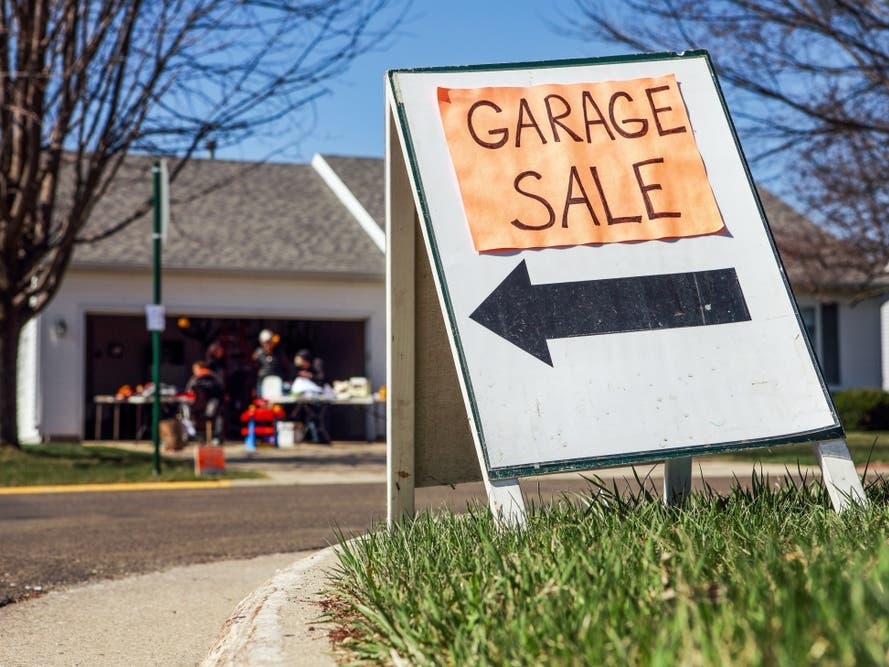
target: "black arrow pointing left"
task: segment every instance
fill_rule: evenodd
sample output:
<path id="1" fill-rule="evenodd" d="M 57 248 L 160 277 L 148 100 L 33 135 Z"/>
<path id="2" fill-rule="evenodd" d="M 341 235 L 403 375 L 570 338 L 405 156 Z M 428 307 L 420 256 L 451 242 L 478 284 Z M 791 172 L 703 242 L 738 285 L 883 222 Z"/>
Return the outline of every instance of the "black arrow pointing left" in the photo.
<path id="1" fill-rule="evenodd" d="M 716 325 L 750 320 L 749 312 L 734 268 L 693 272 L 535 285 L 531 285 L 524 259 L 469 317 L 473 320 L 552 367 L 547 340 L 551 339 L 659 329 Z"/>

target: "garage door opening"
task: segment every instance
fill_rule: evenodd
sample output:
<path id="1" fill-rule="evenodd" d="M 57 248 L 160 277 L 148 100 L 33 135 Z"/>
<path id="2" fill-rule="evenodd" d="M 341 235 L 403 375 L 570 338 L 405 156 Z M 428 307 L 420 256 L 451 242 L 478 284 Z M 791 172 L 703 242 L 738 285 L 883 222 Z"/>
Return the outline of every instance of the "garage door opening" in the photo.
<path id="1" fill-rule="evenodd" d="M 323 360 L 326 382 L 368 375 L 365 320 L 311 320 L 307 319 L 198 317 L 171 314 L 166 319 L 166 326 L 161 338 L 161 383 L 182 390 L 191 374 L 191 364 L 201 359 L 210 363 L 225 384 L 226 440 L 241 440 L 239 416 L 251 403 L 256 384 L 257 364 L 250 359 L 258 344 L 259 331 L 267 328 L 280 336 L 278 347 L 285 365 L 285 381 L 291 381 L 295 373 L 293 358 L 298 349 L 308 349 Z M 98 427 L 101 437 L 112 437 L 111 411 L 106 409 L 97 425 L 94 397 L 98 395 L 114 395 L 125 386 L 136 391 L 150 382 L 152 366 L 151 343 L 143 315 L 88 314 L 86 321 L 86 397 L 84 433 L 90 438 Z M 365 438 L 365 420 L 360 411 L 332 406 L 328 413 L 330 435 L 336 440 L 361 440 Z M 120 410 L 118 432 L 120 439 L 150 439 L 150 418 L 135 410 Z M 164 406 L 168 413 L 175 411 L 175 406 Z"/>

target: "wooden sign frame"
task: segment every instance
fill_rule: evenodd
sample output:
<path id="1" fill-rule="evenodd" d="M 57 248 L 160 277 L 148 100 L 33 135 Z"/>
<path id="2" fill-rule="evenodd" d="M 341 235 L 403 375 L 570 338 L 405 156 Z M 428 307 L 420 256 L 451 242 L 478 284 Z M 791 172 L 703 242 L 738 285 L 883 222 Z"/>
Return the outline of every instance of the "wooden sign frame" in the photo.
<path id="1" fill-rule="evenodd" d="M 472 399 L 456 329 L 455 316 L 443 281 L 440 262 L 410 132 L 397 80 L 399 74 L 460 72 L 571 67 L 606 63 L 697 58 L 710 59 L 704 51 L 681 54 L 660 54 L 591 60 L 415 70 L 388 73 L 386 182 L 387 204 L 387 321 L 390 330 L 387 345 L 389 521 L 413 514 L 415 487 L 483 480 L 493 513 L 511 522 L 522 521 L 525 504 L 516 477 L 502 473 L 492 474 L 479 432 L 477 408 Z M 834 507 L 839 511 L 851 502 L 864 502 L 864 493 L 845 444 L 843 431 L 809 345 L 808 353 L 833 416 L 833 424 L 775 440 L 766 439 L 715 446 L 668 449 L 657 454 L 650 451 L 624 456 L 574 461 L 565 466 L 506 468 L 517 476 L 665 459 L 664 500 L 678 503 L 689 493 L 691 482 L 691 453 L 707 453 L 797 442 L 813 442 Z M 801 329 L 798 312 L 781 266 L 782 278 Z M 752 181 L 735 134 L 734 139 L 751 187 Z M 769 232 L 769 243 L 780 267 L 780 260 Z M 734 131 L 720 94 L 720 100 L 733 135 Z M 757 206 L 768 234 L 764 214 L 757 198 Z"/>

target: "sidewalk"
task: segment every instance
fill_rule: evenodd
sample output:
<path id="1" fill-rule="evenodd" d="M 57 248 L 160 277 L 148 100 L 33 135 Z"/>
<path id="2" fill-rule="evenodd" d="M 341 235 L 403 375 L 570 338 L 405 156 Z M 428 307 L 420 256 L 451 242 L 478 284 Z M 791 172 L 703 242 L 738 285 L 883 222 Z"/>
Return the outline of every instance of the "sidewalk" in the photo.
<path id="1" fill-rule="evenodd" d="M 0 608 L 0 664 L 4 667 L 44 667 L 193 666 L 201 662 L 214 638 L 230 617 L 238 603 L 280 570 L 310 553 L 288 553 L 255 558 L 173 568 L 162 572 L 94 583 L 51 592 L 41 597 Z M 313 608 L 306 604 L 306 611 L 313 614 Z"/>
<path id="2" fill-rule="evenodd" d="M 301 443 L 289 448 L 259 447 L 252 453 L 248 452 L 242 443 L 228 443 L 224 445 L 227 468 L 231 470 L 249 470 L 262 472 L 266 478 L 230 480 L 230 485 L 290 485 L 365 483 L 385 483 L 386 447 L 385 442 L 335 442 L 329 445 Z M 692 477 L 696 481 L 714 478 L 730 479 L 735 477 L 748 480 L 755 465 L 749 461 L 733 461 L 721 455 L 693 458 Z M 634 479 L 633 465 L 574 473 L 563 473 L 527 479 L 576 479 L 580 474 L 605 480 L 616 479 Z M 757 473 L 780 479 L 789 471 L 796 475 L 797 466 L 780 463 L 756 464 Z M 639 464 L 634 467 L 640 477 L 650 476 L 655 479 L 662 478 L 663 464 Z M 90 443 L 148 452 L 152 446 L 150 442 L 126 442 L 112 443 Z M 164 452 L 163 456 L 179 460 L 194 460 L 194 444 L 176 452 Z M 869 473 L 889 473 L 889 464 L 870 464 Z M 821 473 L 817 465 L 802 466 L 801 472 L 809 475 Z"/>
<path id="3" fill-rule="evenodd" d="M 336 547 L 330 547 L 292 563 L 242 600 L 221 629 L 200 667 L 261 667 L 282 666 L 333 667 L 337 664 L 328 635 L 330 627 L 320 623 L 322 593 L 328 582 L 329 573 L 337 564 Z"/>
<path id="4" fill-rule="evenodd" d="M 231 480 L 232 485 L 298 484 L 385 483 L 386 444 L 382 442 L 335 442 L 329 445 L 301 443 L 293 447 L 281 448 L 262 446 L 252 453 L 248 452 L 242 443 L 228 443 L 224 445 L 227 469 L 259 471 L 265 475 L 266 479 L 249 479 Z M 189 445 L 180 451 L 162 453 L 166 457 L 181 460 L 193 460 L 195 445 Z M 111 444 L 117 447 L 142 451 L 151 451 L 151 443 L 122 442 Z"/>

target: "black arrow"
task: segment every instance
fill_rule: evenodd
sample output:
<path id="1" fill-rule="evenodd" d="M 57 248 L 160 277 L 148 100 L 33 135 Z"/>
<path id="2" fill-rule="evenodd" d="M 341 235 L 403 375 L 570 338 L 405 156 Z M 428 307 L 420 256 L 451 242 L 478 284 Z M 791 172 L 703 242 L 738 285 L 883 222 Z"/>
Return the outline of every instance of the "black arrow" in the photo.
<path id="1" fill-rule="evenodd" d="M 750 320 L 749 312 L 734 268 L 673 274 L 652 275 L 573 282 L 531 285 L 526 265 L 523 259 L 518 265 L 469 317 L 473 320 L 547 364 L 553 366 L 546 339 L 551 339 L 658 329 L 716 325 Z"/>

